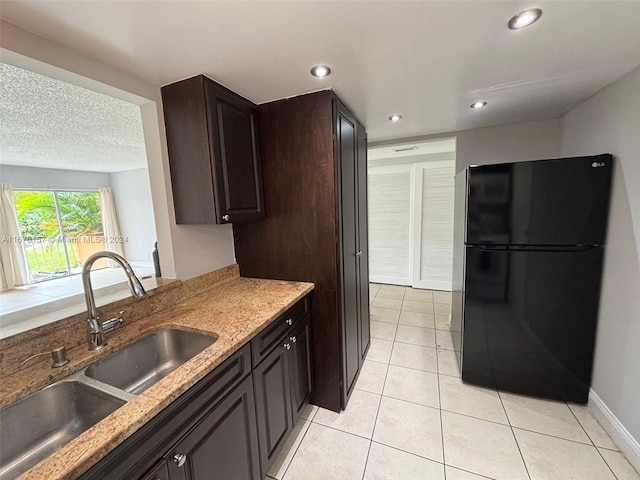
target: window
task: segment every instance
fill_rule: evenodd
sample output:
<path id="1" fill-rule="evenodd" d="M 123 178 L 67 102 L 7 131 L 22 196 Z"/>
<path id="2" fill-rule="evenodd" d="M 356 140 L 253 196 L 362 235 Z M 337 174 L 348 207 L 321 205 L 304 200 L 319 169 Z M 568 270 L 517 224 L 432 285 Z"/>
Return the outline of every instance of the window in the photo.
<path id="1" fill-rule="evenodd" d="M 104 239 L 99 192 L 15 190 L 14 197 L 19 226 L 24 243 L 29 267 L 36 282 L 39 282 L 79 273 L 86 258 L 96 251 L 104 250 Z M 102 265 L 96 262 L 96 267 L 107 266 L 106 261 L 101 259 Z"/>

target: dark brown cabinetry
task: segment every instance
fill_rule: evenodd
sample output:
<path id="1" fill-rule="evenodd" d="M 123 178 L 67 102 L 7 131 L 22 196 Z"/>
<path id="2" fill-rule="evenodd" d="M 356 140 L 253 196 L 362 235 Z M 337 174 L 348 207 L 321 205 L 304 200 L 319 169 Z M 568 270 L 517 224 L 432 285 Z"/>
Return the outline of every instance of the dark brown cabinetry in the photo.
<path id="1" fill-rule="evenodd" d="M 311 356 L 311 328 L 309 319 L 307 319 L 293 330 L 289 338 L 291 349 L 290 357 L 291 387 L 292 410 L 294 415 L 294 423 L 300 416 L 302 410 L 309 402 L 313 384 Z"/>
<path id="2" fill-rule="evenodd" d="M 289 353 L 283 346 L 279 346 L 258 365 L 253 371 L 254 384 L 258 408 L 257 412 L 260 452 L 260 459 L 264 476 L 293 428 L 293 421 L 291 403 L 291 386 L 289 370 Z"/>
<path id="3" fill-rule="evenodd" d="M 308 314 L 308 299 L 287 312 L 267 330 L 252 340 L 252 352 L 262 351 L 261 360 L 253 370 L 254 388 L 256 397 L 260 461 L 264 477 L 294 426 L 303 408 L 308 404 L 312 386 L 312 374 L 310 358 L 310 326 Z M 280 334 L 275 340 L 273 334 L 280 330 Z M 270 344 L 271 348 L 265 351 L 262 347 Z M 288 328 L 281 329 L 281 324 Z M 303 304 L 307 308 L 300 308 Z"/>
<path id="4" fill-rule="evenodd" d="M 312 386 L 310 339 L 310 296 L 306 296 L 289 309 L 203 379 L 182 395 L 83 475 L 80 480 L 208 480 L 212 479 L 245 480 L 257 480 L 263 478 L 286 440 L 302 410 L 308 403 Z"/>
<path id="5" fill-rule="evenodd" d="M 258 106 L 265 191 L 265 207 L 270 214 L 262 221 L 234 225 L 235 252 L 242 276 L 315 282 L 314 299 L 312 313 L 314 392 L 311 403 L 337 411 L 345 407 L 369 344 L 369 311 L 366 177 L 366 132 L 349 111 L 331 91 L 323 91 Z"/>
<path id="6" fill-rule="evenodd" d="M 255 422 L 255 412 L 254 397 L 251 378 L 245 378 L 227 397 L 201 418 L 191 430 L 171 449 L 166 456 L 170 480 L 223 479 L 250 480 L 260 480 L 261 476 L 258 459 L 256 453 L 258 449 Z"/>
<path id="7" fill-rule="evenodd" d="M 165 459 L 163 459 L 155 466 L 145 475 L 140 480 L 169 480 L 169 473 L 167 463 Z"/>
<path id="8" fill-rule="evenodd" d="M 162 95 L 176 220 L 177 224 L 207 224 L 239 222 L 264 218 L 263 191 L 260 155 L 257 107 L 252 103 L 206 77 L 201 75 L 162 87 Z"/>
<path id="9" fill-rule="evenodd" d="M 358 296 L 360 335 L 360 353 L 363 361 L 369 347 L 370 341 L 369 296 L 369 267 L 367 209 L 367 136 L 364 128 L 357 128 L 356 151 L 357 158 L 356 167 L 356 173 L 357 187 L 355 191 L 357 214 L 357 241 L 359 254 L 358 261 Z"/>

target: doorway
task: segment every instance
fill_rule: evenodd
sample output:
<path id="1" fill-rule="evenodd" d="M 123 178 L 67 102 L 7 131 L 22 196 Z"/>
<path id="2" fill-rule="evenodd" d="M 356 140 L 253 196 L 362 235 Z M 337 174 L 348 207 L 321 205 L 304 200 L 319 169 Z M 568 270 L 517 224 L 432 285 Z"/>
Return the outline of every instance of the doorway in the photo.
<path id="1" fill-rule="evenodd" d="M 455 139 L 444 139 L 435 141 L 370 148 L 368 152 L 368 181 L 370 281 L 376 283 L 410 286 L 415 288 L 451 291 L 453 248 L 453 217 L 455 162 Z"/>

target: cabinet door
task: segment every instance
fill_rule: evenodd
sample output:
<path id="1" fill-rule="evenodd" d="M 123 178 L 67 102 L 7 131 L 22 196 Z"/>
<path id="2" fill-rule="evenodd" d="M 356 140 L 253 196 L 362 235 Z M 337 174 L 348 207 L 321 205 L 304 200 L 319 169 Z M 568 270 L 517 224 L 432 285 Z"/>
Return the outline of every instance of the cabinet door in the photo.
<path id="1" fill-rule="evenodd" d="M 143 476 L 140 480 L 170 480 L 168 468 L 167 464 L 166 459 L 162 459 L 159 463 L 155 465 L 152 469 Z"/>
<path id="2" fill-rule="evenodd" d="M 264 218 L 263 190 L 258 133 L 257 107 L 249 102 L 218 85 L 210 81 L 205 83 L 205 89 L 207 108 L 207 118 L 211 142 L 216 202 L 216 214 L 218 223 L 237 222 Z"/>
<path id="3" fill-rule="evenodd" d="M 295 328 L 291 334 L 289 339 L 291 346 L 290 356 L 291 376 L 291 394 L 294 419 L 294 423 L 299 418 L 301 411 L 308 403 L 312 388 L 311 340 L 310 335 L 310 322 L 308 316 L 302 323 Z"/>
<path id="4" fill-rule="evenodd" d="M 340 175 L 341 247 L 341 275 L 342 313 L 343 389 L 343 408 L 345 408 L 359 371 L 361 361 L 359 324 L 358 273 L 357 214 L 356 192 L 357 194 L 356 173 L 356 127 L 355 120 L 339 109 L 337 117 L 337 134 Z"/>
<path id="5" fill-rule="evenodd" d="M 166 455 L 171 480 L 208 480 L 213 479 L 260 480 L 260 475 L 254 398 L 251 377 L 248 377 L 202 418 Z"/>
<path id="6" fill-rule="evenodd" d="M 363 361 L 370 343 L 370 321 L 369 298 L 369 254 L 368 243 L 367 168 L 367 139 L 366 132 L 362 126 L 358 124 L 357 131 L 356 171 L 357 175 L 357 241 L 359 254 L 358 259 L 358 277 L 357 281 L 358 287 L 359 318 L 360 326 L 360 351 Z"/>
<path id="7" fill-rule="evenodd" d="M 290 342 L 286 336 L 286 341 L 267 356 L 253 371 L 253 378 L 256 397 L 256 409 L 258 424 L 258 435 L 260 450 L 260 461 L 263 477 L 267 472 L 273 460 L 280 450 L 293 427 L 293 418 L 291 404 L 290 374 L 289 369 Z"/>

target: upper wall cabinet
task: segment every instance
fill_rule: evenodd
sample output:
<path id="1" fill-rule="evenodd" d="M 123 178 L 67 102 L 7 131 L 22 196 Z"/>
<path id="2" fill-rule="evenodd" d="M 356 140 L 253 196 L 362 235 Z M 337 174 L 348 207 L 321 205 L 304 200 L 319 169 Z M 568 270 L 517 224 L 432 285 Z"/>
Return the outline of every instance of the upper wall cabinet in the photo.
<path id="1" fill-rule="evenodd" d="M 201 75 L 162 87 L 162 95 L 175 211 L 177 224 L 216 224 L 232 223 L 265 218 L 259 140 L 257 106 L 206 77 Z"/>

